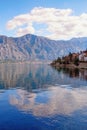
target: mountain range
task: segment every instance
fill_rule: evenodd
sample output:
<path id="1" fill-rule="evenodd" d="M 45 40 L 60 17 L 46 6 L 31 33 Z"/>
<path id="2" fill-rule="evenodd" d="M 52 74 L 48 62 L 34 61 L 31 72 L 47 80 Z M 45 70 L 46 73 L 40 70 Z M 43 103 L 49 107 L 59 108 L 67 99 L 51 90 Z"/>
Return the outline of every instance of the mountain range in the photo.
<path id="1" fill-rule="evenodd" d="M 78 38 L 73 38 L 70 40 L 51 40 L 47 38 L 30 34 L 25 35 L 20 37 L 9 37 L 1 35 L 0 38 L 0 61 L 9 61 L 7 60 L 16 61 L 47 61 L 51 61 L 55 59 L 60 56 L 60 57 L 69 54 L 69 52 L 78 52 L 86 49 L 87 47 L 87 39 L 86 37 Z"/>

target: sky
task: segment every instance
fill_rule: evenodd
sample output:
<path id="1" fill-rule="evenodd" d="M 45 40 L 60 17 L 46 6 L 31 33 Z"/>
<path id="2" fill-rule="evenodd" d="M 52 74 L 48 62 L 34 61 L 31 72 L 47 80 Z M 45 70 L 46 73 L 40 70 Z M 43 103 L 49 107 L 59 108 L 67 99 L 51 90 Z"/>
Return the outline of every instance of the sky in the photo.
<path id="1" fill-rule="evenodd" d="M 54 40 L 66 39 L 70 39 L 74 37 L 87 37 L 87 0 L 45 0 L 0 0 L 0 35 L 5 35 L 14 37 L 18 37 L 27 34 L 35 34 L 35 35 L 47 37 Z"/>

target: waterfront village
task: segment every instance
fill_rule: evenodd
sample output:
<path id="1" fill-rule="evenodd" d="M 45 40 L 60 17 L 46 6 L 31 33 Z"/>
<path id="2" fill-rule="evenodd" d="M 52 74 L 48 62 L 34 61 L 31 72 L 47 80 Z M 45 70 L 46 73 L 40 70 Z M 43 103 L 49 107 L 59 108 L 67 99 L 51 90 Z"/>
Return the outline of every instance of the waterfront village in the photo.
<path id="1" fill-rule="evenodd" d="M 83 51 L 78 52 L 80 53 L 71 53 L 71 51 L 68 55 L 61 58 L 62 57 L 59 57 L 51 63 L 52 66 L 59 67 L 63 67 L 76 68 L 87 68 L 87 50 Z"/>

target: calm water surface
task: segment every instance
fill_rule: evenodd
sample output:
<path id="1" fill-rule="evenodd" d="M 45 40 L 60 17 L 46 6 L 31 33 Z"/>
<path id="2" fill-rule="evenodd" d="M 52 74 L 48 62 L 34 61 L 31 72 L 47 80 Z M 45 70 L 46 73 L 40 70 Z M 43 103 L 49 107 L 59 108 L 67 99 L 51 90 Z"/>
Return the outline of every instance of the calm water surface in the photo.
<path id="1" fill-rule="evenodd" d="M 57 70 L 47 65 L 42 65 L 26 64 L 22 63 L 24 64 L 0 64 L 0 130 L 87 130 L 87 70 L 80 70 L 80 71 L 76 69 L 75 70 L 63 69 L 64 70 L 59 69 Z"/>

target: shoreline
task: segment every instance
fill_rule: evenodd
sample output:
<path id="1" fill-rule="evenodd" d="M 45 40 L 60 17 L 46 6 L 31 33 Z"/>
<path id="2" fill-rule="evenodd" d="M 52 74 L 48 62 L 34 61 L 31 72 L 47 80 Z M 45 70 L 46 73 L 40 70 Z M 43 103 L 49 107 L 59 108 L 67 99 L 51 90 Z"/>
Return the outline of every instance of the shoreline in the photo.
<path id="1" fill-rule="evenodd" d="M 0 64 L 17 64 L 15 63 L 19 64 L 17 63 L 21 64 L 25 63 L 32 64 L 51 64 L 51 61 L 0 61 Z"/>
<path id="2" fill-rule="evenodd" d="M 76 69 L 74 68 L 83 69 L 87 69 L 87 61 L 86 63 L 84 62 L 80 62 L 79 65 L 76 65 L 72 63 L 68 64 L 63 64 L 55 63 L 51 63 L 50 65 L 56 68 L 63 68 Z"/>

